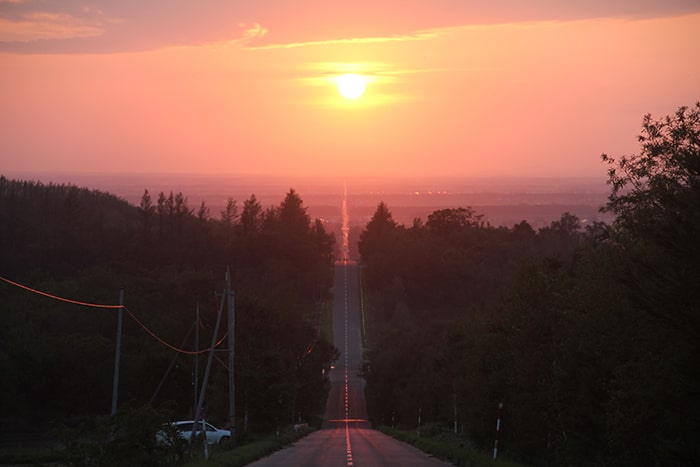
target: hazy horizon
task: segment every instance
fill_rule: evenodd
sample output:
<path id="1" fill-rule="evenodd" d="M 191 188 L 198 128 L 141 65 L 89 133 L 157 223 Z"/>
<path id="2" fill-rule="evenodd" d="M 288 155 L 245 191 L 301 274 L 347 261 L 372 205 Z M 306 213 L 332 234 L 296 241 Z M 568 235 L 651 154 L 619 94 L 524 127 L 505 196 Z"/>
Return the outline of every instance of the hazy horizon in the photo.
<path id="1" fill-rule="evenodd" d="M 510 227 L 524 219 L 536 228 L 548 225 L 566 212 L 577 215 L 584 224 L 595 221 L 610 221 L 613 216 L 599 212 L 609 193 L 609 187 L 604 179 L 589 177 L 429 177 L 414 179 L 402 178 L 386 179 L 369 177 L 342 179 L 261 176 L 182 174 L 114 174 L 56 173 L 37 171 L 33 172 L 9 172 L 2 174 L 9 178 L 44 183 L 67 184 L 103 191 L 117 196 L 137 207 L 145 190 L 155 199 L 159 192 L 181 192 L 187 197 L 190 208 L 197 209 L 202 201 L 209 208 L 211 217 L 217 218 L 226 205 L 228 197 L 235 199 L 239 206 L 253 193 L 264 207 L 278 205 L 289 190 L 293 189 L 301 196 L 311 216 L 337 226 L 341 224 L 341 209 L 344 187 L 347 186 L 350 226 L 365 226 L 379 202 L 386 202 L 398 223 L 409 225 L 416 218 L 426 219 L 433 211 L 446 208 L 471 207 L 488 223 Z"/>

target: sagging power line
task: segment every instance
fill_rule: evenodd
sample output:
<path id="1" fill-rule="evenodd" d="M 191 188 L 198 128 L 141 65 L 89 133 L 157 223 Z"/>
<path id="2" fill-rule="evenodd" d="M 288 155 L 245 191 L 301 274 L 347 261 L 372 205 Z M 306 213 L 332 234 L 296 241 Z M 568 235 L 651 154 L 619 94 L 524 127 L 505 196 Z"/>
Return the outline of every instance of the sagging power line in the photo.
<path id="1" fill-rule="evenodd" d="M 132 312 L 124 305 L 99 304 L 76 300 L 56 295 L 36 289 L 0 276 L 0 280 L 14 286 L 41 296 L 66 303 L 82 306 L 101 309 L 123 310 L 147 333 L 165 347 L 177 352 L 188 355 L 196 355 L 203 354 L 209 351 L 211 347 L 195 350 L 187 350 L 171 344 L 159 336 L 145 324 Z M 219 347 L 228 336 L 228 331 L 215 343 L 215 347 Z"/>

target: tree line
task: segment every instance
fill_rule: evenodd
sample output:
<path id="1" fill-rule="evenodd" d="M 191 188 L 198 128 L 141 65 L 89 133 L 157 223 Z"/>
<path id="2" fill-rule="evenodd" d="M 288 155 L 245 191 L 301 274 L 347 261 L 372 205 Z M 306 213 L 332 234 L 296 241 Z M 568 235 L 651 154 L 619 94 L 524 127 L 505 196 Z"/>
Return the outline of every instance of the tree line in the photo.
<path id="1" fill-rule="evenodd" d="M 503 403 L 499 451 L 532 465 L 693 465 L 699 457 L 697 435 L 700 422 L 700 375 L 697 364 L 700 318 L 700 103 L 661 119 L 643 118 L 639 153 L 617 158 L 604 154 L 611 193 L 603 209 L 616 215 L 613 224 L 586 224 L 569 213 L 537 232 L 525 221 L 510 228 L 490 226 L 471 208 L 441 209 L 407 227 L 396 223 L 387 204 L 381 203 L 359 238 L 363 280 L 368 302 L 369 346 L 364 367 L 370 416 L 376 424 L 416 427 L 419 412 L 423 422 L 456 429 L 467 442 L 486 450 L 493 448 L 498 405 Z"/>
<path id="2" fill-rule="evenodd" d="M 277 206 L 263 207 L 253 195 L 240 206 L 231 198 L 220 215 L 212 215 L 203 202 L 195 211 L 182 193 L 159 193 L 155 198 L 145 189 L 139 206 L 133 206 L 113 195 L 80 187 L 10 179 L 0 176 L 0 276 L 54 295 L 97 304 L 118 304 L 119 289 L 124 288 L 124 305 L 166 342 L 189 351 L 194 349 L 195 328 L 199 331 L 200 348 L 208 347 L 212 336 L 226 269 L 230 268 L 236 300 L 236 409 L 238 430 L 269 431 L 299 420 L 316 423 L 322 414 L 329 385 L 326 372 L 338 352 L 318 328 L 332 282 L 335 240 L 320 221 L 311 219 L 299 194 L 292 189 Z M 116 311 L 81 307 L 32 294 L 3 282 L 0 286 L 1 319 L 0 334 L 0 410 L 2 426 L 16 428 L 50 421 L 110 413 L 117 318 Z M 177 354 L 159 343 L 125 314 L 123 330 L 119 397 L 120 405 L 166 407 L 172 418 L 191 418 L 194 404 L 194 356 Z M 227 369 L 215 361 L 205 403 L 207 419 L 223 423 L 228 413 Z M 199 357 L 199 383 L 201 387 L 206 354 Z M 200 320 L 195 322 L 195 308 L 200 307 Z M 220 336 L 227 329 L 223 321 Z"/>

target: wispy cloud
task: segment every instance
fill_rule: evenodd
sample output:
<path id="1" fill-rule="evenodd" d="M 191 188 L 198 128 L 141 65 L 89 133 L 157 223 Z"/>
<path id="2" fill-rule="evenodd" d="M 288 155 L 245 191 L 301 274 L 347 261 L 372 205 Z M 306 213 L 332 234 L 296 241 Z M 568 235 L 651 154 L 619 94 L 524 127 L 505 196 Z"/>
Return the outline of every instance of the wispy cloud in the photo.
<path id="1" fill-rule="evenodd" d="M 257 22 L 252 24 L 240 23 L 239 26 L 243 31 L 242 36 L 229 42 L 233 44 L 241 46 L 245 46 L 250 43 L 254 41 L 259 40 L 266 36 L 268 30 Z"/>
<path id="2" fill-rule="evenodd" d="M 295 79 L 303 85 L 314 86 L 328 86 L 335 87 L 338 77 L 344 74 L 352 73 L 361 74 L 369 84 L 375 84 L 383 82 L 395 81 L 396 78 L 384 75 L 387 65 L 363 63 L 316 63 L 308 65 L 305 69 L 304 75 Z"/>
<path id="3" fill-rule="evenodd" d="M 73 38 L 83 38 L 99 36 L 105 32 L 105 20 L 97 18 L 82 18 L 67 14 L 39 11 L 24 14 L 17 19 L 0 18 L 0 42 L 27 42 L 37 40 L 47 40 Z"/>
<path id="4" fill-rule="evenodd" d="M 361 74 L 366 78 L 368 83 L 384 85 L 401 81 L 403 76 L 422 74 L 447 73 L 457 71 L 483 71 L 485 68 L 439 68 L 435 67 L 417 68 L 411 68 L 399 67 L 394 64 L 374 62 L 318 62 L 305 65 L 303 69 L 306 75 L 297 80 L 308 85 L 326 85 L 334 83 L 340 75 L 351 73 Z"/>
<path id="5" fill-rule="evenodd" d="M 256 45 L 246 46 L 246 48 L 254 50 L 287 49 L 303 47 L 318 46 L 341 44 L 357 44 L 380 43 L 392 42 L 417 41 L 429 39 L 435 36 L 435 32 L 428 30 L 399 35 L 392 35 L 381 37 L 366 37 L 346 38 L 323 40 L 316 40 L 295 42 L 270 44 L 255 46 Z"/>

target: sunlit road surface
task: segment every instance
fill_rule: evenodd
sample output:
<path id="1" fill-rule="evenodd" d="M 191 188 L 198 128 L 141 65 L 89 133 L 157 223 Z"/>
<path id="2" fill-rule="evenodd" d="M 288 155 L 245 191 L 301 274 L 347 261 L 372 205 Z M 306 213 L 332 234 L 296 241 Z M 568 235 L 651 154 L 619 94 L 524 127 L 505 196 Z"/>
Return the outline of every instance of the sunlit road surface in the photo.
<path id="1" fill-rule="evenodd" d="M 250 465 L 257 467 L 286 466 L 321 466 L 325 467 L 346 466 L 443 466 L 451 465 L 433 458 L 409 445 L 395 440 L 371 428 L 368 422 L 364 393 L 364 380 L 359 376 L 362 360 L 362 326 L 357 265 L 353 262 L 337 262 L 335 268 L 333 319 L 334 345 L 341 351 L 341 356 L 330 374 L 331 388 L 324 417 L 323 429 L 315 432 L 296 443 Z"/>

